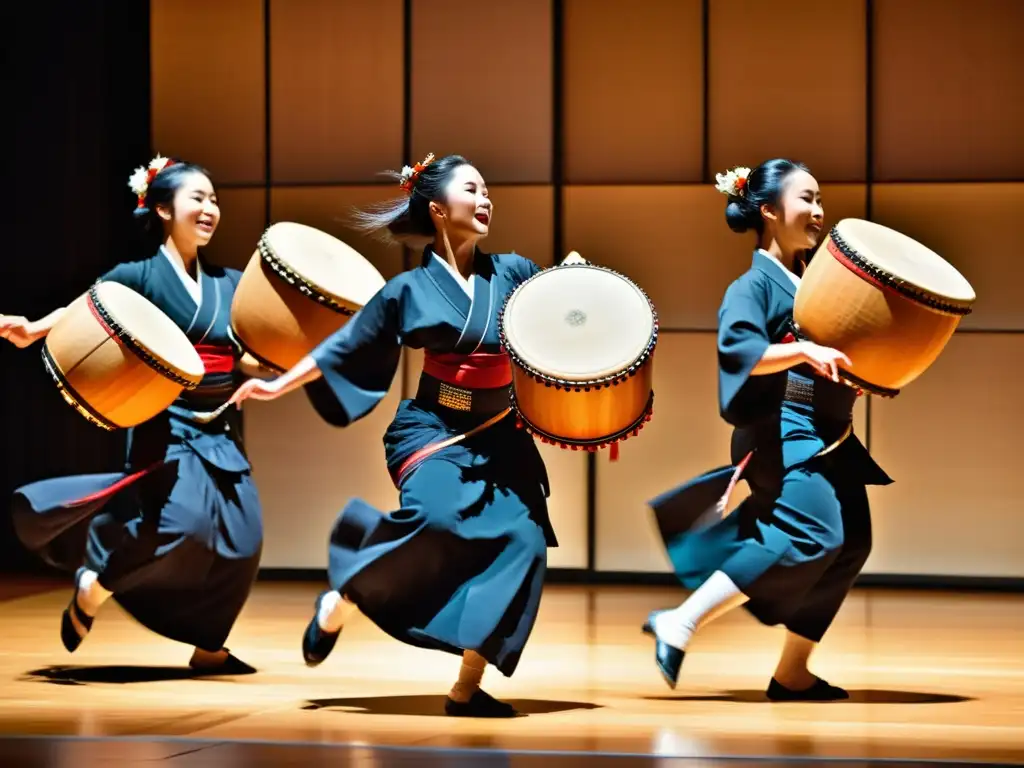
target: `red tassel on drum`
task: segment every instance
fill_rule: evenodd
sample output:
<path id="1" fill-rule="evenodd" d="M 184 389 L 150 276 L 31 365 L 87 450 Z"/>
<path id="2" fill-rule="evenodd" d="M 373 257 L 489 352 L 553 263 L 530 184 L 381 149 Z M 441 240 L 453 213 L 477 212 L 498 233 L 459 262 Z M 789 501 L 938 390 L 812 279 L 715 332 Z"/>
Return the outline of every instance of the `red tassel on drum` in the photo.
<path id="1" fill-rule="evenodd" d="M 614 462 L 618 460 L 619 456 L 619 442 L 617 441 L 611 444 L 609 452 L 609 458 L 610 462 Z"/>

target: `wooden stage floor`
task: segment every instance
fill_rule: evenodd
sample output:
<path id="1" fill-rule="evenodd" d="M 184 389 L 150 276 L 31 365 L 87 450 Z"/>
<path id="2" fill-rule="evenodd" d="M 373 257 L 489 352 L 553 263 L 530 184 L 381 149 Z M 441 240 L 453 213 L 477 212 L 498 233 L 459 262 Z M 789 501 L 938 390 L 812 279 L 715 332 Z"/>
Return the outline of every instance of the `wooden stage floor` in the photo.
<path id="1" fill-rule="evenodd" d="M 0 658 L 0 766 L 134 765 L 163 760 L 174 766 L 279 766 L 331 761 L 332 766 L 455 765 L 552 766 L 708 765 L 720 758 L 759 758 L 764 765 L 842 758 L 859 763 L 952 761 L 1024 764 L 1024 595 L 859 590 L 852 595 L 816 657 L 816 672 L 852 691 L 853 701 L 829 704 L 772 704 L 763 697 L 781 642 L 781 630 L 761 627 L 740 610 L 711 625 L 692 643 L 677 692 L 668 690 L 653 665 L 653 643 L 638 629 L 649 609 L 676 604 L 683 592 L 661 588 L 548 587 L 537 627 L 515 676 L 507 680 L 491 669 L 484 680 L 487 691 L 514 702 L 527 716 L 508 721 L 458 720 L 442 716 L 443 696 L 457 671 L 458 658 L 401 646 L 359 616 L 347 627 L 333 656 L 318 669 L 304 667 L 299 640 L 321 585 L 260 582 L 233 634 L 229 647 L 260 671 L 247 677 L 190 679 L 186 665 L 189 649 L 148 633 L 108 602 L 83 646 L 72 657 L 59 644 L 59 618 L 71 589 L 0 587 L 3 654 Z"/>

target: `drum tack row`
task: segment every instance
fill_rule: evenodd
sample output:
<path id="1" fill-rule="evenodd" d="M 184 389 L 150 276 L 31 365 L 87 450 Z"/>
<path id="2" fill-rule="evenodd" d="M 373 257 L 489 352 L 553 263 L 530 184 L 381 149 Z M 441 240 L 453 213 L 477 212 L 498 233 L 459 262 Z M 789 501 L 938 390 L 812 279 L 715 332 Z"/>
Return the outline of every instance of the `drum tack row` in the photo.
<path id="1" fill-rule="evenodd" d="M 653 359 L 658 337 L 658 315 L 649 297 L 628 277 L 573 255 L 525 281 L 508 296 L 500 315 L 500 334 L 513 371 L 511 404 L 522 426 L 541 441 L 576 450 L 599 450 L 636 435 L 653 414 Z M 940 256 L 900 232 L 864 220 L 840 220 L 818 248 L 802 278 L 794 307 L 795 335 L 846 352 L 855 371 L 841 370 L 844 383 L 866 392 L 891 398 L 933 364 L 974 302 L 975 293 L 965 278 Z M 71 306 L 47 337 L 41 356 L 64 399 L 89 421 L 107 430 L 132 427 L 162 413 L 184 389 L 196 388 L 205 373 L 202 360 L 184 333 L 147 299 L 120 284 L 99 283 Z M 286 371 L 346 323 L 386 283 L 378 271 L 353 248 L 317 229 L 294 223 L 277 223 L 264 232 L 238 286 L 231 309 L 232 332 L 242 349 L 268 368 Z"/>

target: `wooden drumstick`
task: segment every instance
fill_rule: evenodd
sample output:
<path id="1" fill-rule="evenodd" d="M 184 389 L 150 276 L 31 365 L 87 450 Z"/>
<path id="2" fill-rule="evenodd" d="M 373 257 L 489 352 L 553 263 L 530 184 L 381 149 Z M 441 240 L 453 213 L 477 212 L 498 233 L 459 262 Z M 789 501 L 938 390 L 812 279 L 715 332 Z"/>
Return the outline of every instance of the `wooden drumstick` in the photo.
<path id="1" fill-rule="evenodd" d="M 199 423 L 209 423 L 221 415 L 231 404 L 230 401 L 212 411 L 202 412 L 192 412 L 191 419 Z"/>

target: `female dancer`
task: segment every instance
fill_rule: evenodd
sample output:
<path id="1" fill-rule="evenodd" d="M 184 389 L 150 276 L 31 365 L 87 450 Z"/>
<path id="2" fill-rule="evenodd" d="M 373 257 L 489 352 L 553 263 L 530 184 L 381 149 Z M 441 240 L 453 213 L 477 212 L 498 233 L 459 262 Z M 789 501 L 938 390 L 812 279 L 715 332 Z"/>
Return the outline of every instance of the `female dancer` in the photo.
<path id="1" fill-rule="evenodd" d="M 734 428 L 732 451 L 737 466 L 718 468 L 650 502 L 678 578 L 694 592 L 677 609 L 653 612 L 643 628 L 656 639 L 656 663 L 669 685 L 675 687 L 688 640 L 701 626 L 743 603 L 761 623 L 785 625 L 788 632 L 782 656 L 766 693 L 771 700 L 836 700 L 848 694 L 809 672 L 809 656 L 827 630 L 871 551 L 871 523 L 865 485 L 892 483 L 852 432 L 852 411 L 858 392 L 839 382 L 838 364 L 852 365 L 841 351 L 794 339 L 791 329 L 795 294 L 808 251 L 816 246 L 824 218 L 818 183 L 804 166 L 784 159 L 772 159 L 751 171 L 742 167 L 718 177 L 718 189 L 727 195 L 726 220 L 733 232 L 756 231 L 759 243 L 750 269 L 729 286 L 720 309 L 718 339 L 720 413 Z M 734 513 L 722 518 L 728 497 L 742 475 L 752 492 Z"/>
<path id="2" fill-rule="evenodd" d="M 140 623 L 163 636 L 195 646 L 190 665 L 195 669 L 222 675 L 255 672 L 222 647 L 247 598 L 256 575 L 262 548 L 261 508 L 239 433 L 239 412 L 232 408 L 208 424 L 194 420 L 195 412 L 209 410 L 225 402 L 238 384 L 238 367 L 257 375 L 255 360 L 245 360 L 229 335 L 229 311 L 240 273 L 212 265 L 199 256 L 199 249 L 209 243 L 221 219 L 216 194 L 208 173 L 196 165 L 157 157 L 129 181 L 139 200 L 134 214 L 150 241 L 149 258 L 118 265 L 100 280 L 118 282 L 145 296 L 175 322 L 195 345 L 207 371 L 198 389 L 184 392 L 164 413 L 130 430 L 125 473 L 76 476 L 34 482 L 15 491 L 13 514 L 17 531 L 25 544 L 51 564 L 76 571 L 74 592 L 61 620 L 61 638 L 68 651 L 76 650 L 91 628 L 100 606 L 111 596 Z M 59 309 L 32 324 L 21 318 L 0 318 L 3 335 L 22 348 L 47 335 L 65 310 Z M 82 534 L 87 535 L 83 566 Z"/>
<path id="3" fill-rule="evenodd" d="M 462 157 L 453 155 L 434 161 L 432 156 L 399 176 L 407 196 L 378 210 L 360 213 L 358 222 L 365 231 L 384 229 L 395 239 L 427 241 L 420 266 L 389 281 L 351 321 L 280 378 L 268 382 L 248 381 L 232 399 L 274 399 L 302 385 L 323 419 L 342 427 L 368 414 L 385 396 L 396 372 L 402 346 L 425 349 L 424 369 L 415 399 L 403 401 L 384 437 L 387 465 L 400 495 L 400 509 L 384 515 L 360 500 L 351 500 L 336 521 L 329 542 L 329 573 L 332 590 L 321 595 L 303 638 L 303 654 L 309 666 L 320 664 L 328 655 L 355 606 L 391 636 L 409 644 L 462 655 L 462 668 L 444 706 L 448 716 L 512 717 L 516 710 L 479 689 L 484 667 L 490 662 L 508 677 L 514 672 L 537 615 L 549 546 L 557 546 L 547 513 L 547 476 L 533 438 L 517 428 L 509 409 L 510 362 L 500 348 L 497 315 L 506 295 L 540 268 L 518 254 L 490 255 L 479 250 L 478 242 L 487 235 L 494 210 L 483 177 Z"/>

